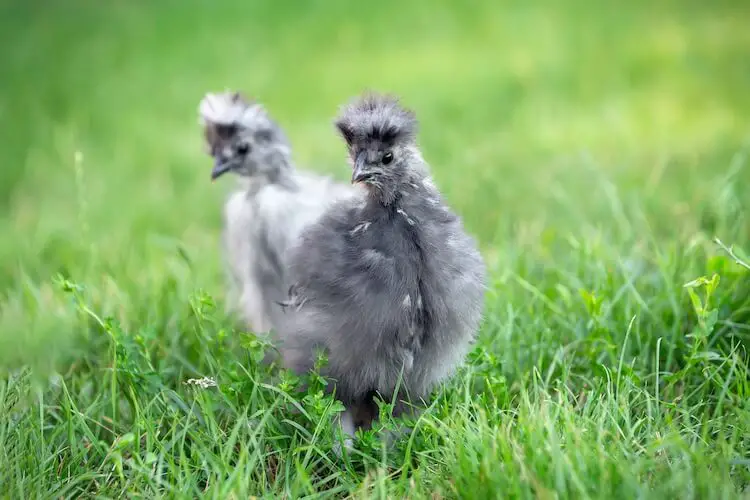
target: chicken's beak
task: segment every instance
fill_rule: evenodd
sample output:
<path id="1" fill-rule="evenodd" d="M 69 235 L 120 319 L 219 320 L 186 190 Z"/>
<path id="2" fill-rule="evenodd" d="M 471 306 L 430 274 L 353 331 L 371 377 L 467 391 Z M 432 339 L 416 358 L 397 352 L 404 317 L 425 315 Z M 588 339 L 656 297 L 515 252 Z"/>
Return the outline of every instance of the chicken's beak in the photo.
<path id="1" fill-rule="evenodd" d="M 220 159 L 216 159 L 214 167 L 211 173 L 211 180 L 214 181 L 219 177 L 230 171 L 232 168 L 232 162 L 228 161 L 221 161 Z"/>
<path id="2" fill-rule="evenodd" d="M 351 183 L 354 184 L 362 182 L 368 179 L 372 174 L 367 170 L 366 165 L 366 152 L 360 152 L 355 159 Z"/>

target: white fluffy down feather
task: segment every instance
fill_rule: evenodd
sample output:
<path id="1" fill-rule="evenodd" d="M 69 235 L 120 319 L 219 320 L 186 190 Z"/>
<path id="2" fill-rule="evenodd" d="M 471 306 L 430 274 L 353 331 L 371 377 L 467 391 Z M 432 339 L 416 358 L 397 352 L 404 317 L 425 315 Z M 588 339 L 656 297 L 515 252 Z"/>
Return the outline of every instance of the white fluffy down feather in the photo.
<path id="1" fill-rule="evenodd" d="M 230 281 L 228 308 L 237 314 L 255 333 L 266 333 L 274 328 L 274 317 L 282 312 L 278 304 L 287 298 L 285 255 L 307 225 L 318 219 L 328 206 L 334 202 L 357 194 L 357 188 L 326 177 L 296 170 L 292 162 L 290 145 L 283 131 L 268 115 L 262 106 L 234 92 L 206 94 L 198 107 L 209 153 L 215 160 L 212 179 L 227 173 L 239 175 L 240 188 L 230 194 L 224 207 L 223 220 L 223 245 Z"/>

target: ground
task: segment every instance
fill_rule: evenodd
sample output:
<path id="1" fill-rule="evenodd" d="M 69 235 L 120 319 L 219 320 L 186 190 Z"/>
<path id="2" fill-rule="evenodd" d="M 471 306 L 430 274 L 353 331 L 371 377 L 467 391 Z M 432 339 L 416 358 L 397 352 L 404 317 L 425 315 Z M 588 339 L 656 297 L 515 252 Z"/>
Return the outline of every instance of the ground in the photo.
<path id="1" fill-rule="evenodd" d="M 0 493 L 10 498 L 207 496 L 217 498 L 325 496 L 443 498 L 735 498 L 750 495 L 750 281 L 743 249 L 750 252 L 749 174 L 750 9 L 740 1 L 628 3 L 415 0 L 368 3 L 334 0 L 291 3 L 226 1 L 70 2 L 42 6 L 38 1 L 2 7 L 0 18 L 0 143 L 4 158 L 0 179 Z M 345 151 L 331 124 L 339 105 L 366 88 L 397 93 L 421 120 L 420 142 L 439 186 L 479 242 L 492 274 L 483 327 L 467 364 L 435 397 L 410 436 L 386 451 L 372 433 L 361 435 L 355 452 L 339 461 L 331 454 L 333 402 L 316 393 L 298 394 L 294 380 L 270 378 L 257 364 L 262 346 L 223 313 L 224 289 L 218 242 L 221 204 L 233 182 L 209 182 L 210 160 L 203 154 L 196 107 L 204 91 L 239 88 L 261 100 L 289 133 L 298 165 L 346 179 Z M 205 376 L 217 387 L 188 383 Z"/>

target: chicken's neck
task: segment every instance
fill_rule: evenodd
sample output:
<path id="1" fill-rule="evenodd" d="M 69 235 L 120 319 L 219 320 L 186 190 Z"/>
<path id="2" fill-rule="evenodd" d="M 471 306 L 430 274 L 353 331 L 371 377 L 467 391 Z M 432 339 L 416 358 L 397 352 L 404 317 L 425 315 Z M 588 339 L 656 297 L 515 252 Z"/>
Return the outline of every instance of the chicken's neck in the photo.
<path id="1" fill-rule="evenodd" d="M 289 155 L 276 155 L 255 175 L 249 178 L 245 179 L 245 187 L 251 197 L 264 187 L 271 185 L 276 185 L 292 191 L 298 190 L 299 186 L 298 182 L 294 175 L 296 170 Z"/>

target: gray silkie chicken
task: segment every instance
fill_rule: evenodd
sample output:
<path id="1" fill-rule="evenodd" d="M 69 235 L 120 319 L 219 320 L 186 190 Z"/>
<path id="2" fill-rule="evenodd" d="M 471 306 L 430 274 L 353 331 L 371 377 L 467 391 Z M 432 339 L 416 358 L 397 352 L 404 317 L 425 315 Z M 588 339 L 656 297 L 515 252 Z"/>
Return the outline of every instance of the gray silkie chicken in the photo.
<path id="1" fill-rule="evenodd" d="M 394 404 L 394 416 L 417 408 L 437 384 L 452 375 L 469 350 L 483 314 L 486 268 L 474 239 L 466 233 L 459 217 L 450 210 L 430 177 L 429 168 L 416 144 L 417 122 L 414 112 L 404 109 L 394 97 L 368 93 L 344 107 L 334 124 L 346 143 L 353 169 L 352 183 L 366 187 L 361 196 L 343 200 L 331 206 L 319 220 L 307 227 L 289 253 L 289 296 L 284 305 L 285 314 L 279 322 L 278 338 L 285 367 L 302 374 L 313 367 L 317 349 L 325 351 L 328 362 L 322 373 L 335 381 L 336 397 L 345 404 L 340 423 L 345 434 L 352 437 L 357 427 L 369 427 L 377 414 L 374 395 Z"/>
<path id="2" fill-rule="evenodd" d="M 333 201 L 353 195 L 355 191 L 350 185 L 336 182 L 330 178 L 297 171 L 293 165 L 290 144 L 282 129 L 268 114 L 261 104 L 249 100 L 237 92 L 207 93 L 200 103 L 199 113 L 209 154 L 213 157 L 215 162 L 211 175 L 212 181 L 230 172 L 239 176 L 241 188 L 230 195 L 224 207 L 223 220 L 223 244 L 230 278 L 229 311 L 237 313 L 255 333 L 267 333 L 272 329 L 275 315 L 281 314 L 277 303 L 286 297 L 285 254 L 305 226 L 319 217 Z"/>

